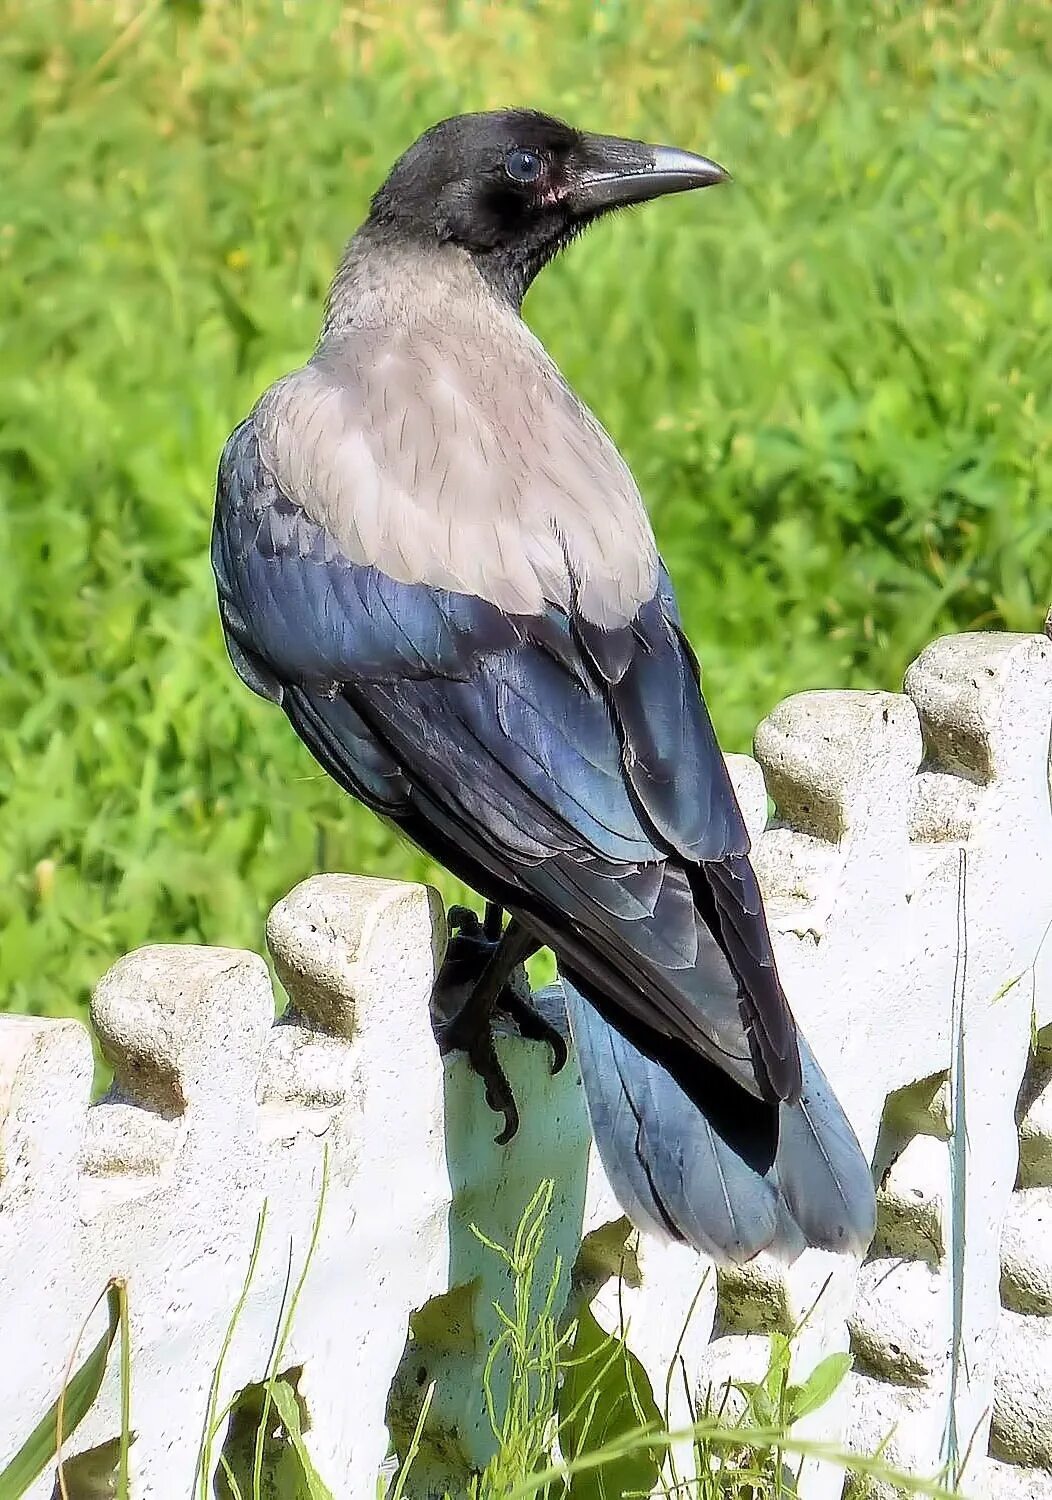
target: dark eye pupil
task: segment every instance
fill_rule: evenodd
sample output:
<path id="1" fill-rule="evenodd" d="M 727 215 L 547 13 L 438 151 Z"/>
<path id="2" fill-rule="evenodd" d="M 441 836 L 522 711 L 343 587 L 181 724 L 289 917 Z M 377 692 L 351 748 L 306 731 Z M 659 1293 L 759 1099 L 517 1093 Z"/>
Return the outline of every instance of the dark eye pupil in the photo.
<path id="1" fill-rule="evenodd" d="M 538 155 L 530 151 L 522 149 L 517 149 L 508 153 L 505 159 L 505 166 L 508 174 L 512 179 L 522 182 L 531 182 L 536 180 L 541 172 L 541 161 Z"/>

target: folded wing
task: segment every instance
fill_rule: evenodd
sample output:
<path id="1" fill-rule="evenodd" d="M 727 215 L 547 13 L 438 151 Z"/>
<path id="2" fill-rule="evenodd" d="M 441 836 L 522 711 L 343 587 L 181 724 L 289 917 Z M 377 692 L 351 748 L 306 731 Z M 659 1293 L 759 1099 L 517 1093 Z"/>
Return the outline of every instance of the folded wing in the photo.
<path id="1" fill-rule="evenodd" d="M 695 665 L 680 631 L 667 579 L 629 622 L 601 629 L 570 606 L 549 605 L 540 614 L 509 614 L 484 599 L 411 581 L 396 582 L 376 566 L 352 562 L 298 499 L 283 490 L 261 454 L 259 435 L 251 418 L 230 439 L 221 466 L 213 551 L 224 623 L 234 663 L 250 687 L 279 701 L 316 758 L 342 783 L 480 891 L 504 904 L 558 954 L 564 972 L 613 1025 L 628 1026 L 638 1040 L 672 1041 L 712 1063 L 754 1098 L 795 1100 L 801 1084 L 796 1032 L 778 981 L 743 824 L 698 686 Z"/>

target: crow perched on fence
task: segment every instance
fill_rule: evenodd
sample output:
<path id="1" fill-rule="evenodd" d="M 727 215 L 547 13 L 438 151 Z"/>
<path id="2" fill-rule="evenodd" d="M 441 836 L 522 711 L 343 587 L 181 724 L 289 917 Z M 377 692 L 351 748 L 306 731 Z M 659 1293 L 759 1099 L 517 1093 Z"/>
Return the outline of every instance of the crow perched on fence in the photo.
<path id="1" fill-rule="evenodd" d="M 566 1050 L 557 1032 L 507 987 L 511 972 L 542 944 L 556 953 L 599 1154 L 630 1217 L 724 1259 L 743 1260 L 768 1247 L 790 1257 L 805 1244 L 859 1250 L 873 1234 L 872 1179 L 851 1128 L 794 1023 L 779 981 L 743 822 L 700 690 L 698 670 L 633 477 L 604 430 L 579 401 L 519 314 L 522 297 L 540 269 L 587 225 L 620 206 L 725 180 L 720 166 L 685 151 L 583 133 L 538 113 L 515 110 L 448 119 L 426 132 L 395 165 L 345 252 L 329 293 L 321 336 L 310 361 L 271 387 L 229 439 L 220 462 L 213 545 L 221 613 L 233 664 L 248 687 L 279 704 L 316 759 L 343 786 L 491 902 L 485 928 L 463 913 L 439 984 L 458 1004 L 445 1043 L 465 1048 L 510 1136 L 518 1117 L 491 1040 L 494 1007 L 509 1009 L 525 1034 L 549 1039 L 560 1062 Z"/>

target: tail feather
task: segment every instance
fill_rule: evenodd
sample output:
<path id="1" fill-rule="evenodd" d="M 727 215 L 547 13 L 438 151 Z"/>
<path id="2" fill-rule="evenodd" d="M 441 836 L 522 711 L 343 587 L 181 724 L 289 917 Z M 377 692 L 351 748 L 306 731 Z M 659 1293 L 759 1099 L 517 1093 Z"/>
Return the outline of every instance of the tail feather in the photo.
<path id="1" fill-rule="evenodd" d="M 780 1146 L 777 1159 L 779 1188 L 791 1213 L 808 1243 L 829 1249 L 860 1253 L 868 1247 L 875 1231 L 875 1199 L 871 1172 L 854 1132 L 805 1038 L 799 1038 L 803 1080 L 800 1099 L 794 1107 L 782 1110 Z"/>
<path id="2" fill-rule="evenodd" d="M 800 1037 L 802 1091 L 797 1104 L 767 1103 L 745 1093 L 715 1067 L 692 1058 L 652 1057 L 607 1023 L 597 1010 L 564 978 L 562 986 L 597 1148 L 614 1192 L 629 1218 L 639 1226 L 686 1242 L 721 1262 L 742 1263 L 766 1249 L 789 1262 L 807 1245 L 861 1254 L 871 1240 L 875 1223 L 875 1199 L 870 1170 L 851 1127 L 806 1041 Z"/>

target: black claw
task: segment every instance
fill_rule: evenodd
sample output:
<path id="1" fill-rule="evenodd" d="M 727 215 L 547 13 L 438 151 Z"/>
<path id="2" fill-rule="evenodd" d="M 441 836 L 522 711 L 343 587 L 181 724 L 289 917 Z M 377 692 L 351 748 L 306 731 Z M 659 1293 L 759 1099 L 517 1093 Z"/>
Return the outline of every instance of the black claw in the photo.
<path id="1" fill-rule="evenodd" d="M 522 1039 L 545 1043 L 550 1047 L 552 1054 L 551 1072 L 553 1076 L 559 1073 L 567 1062 L 568 1050 L 566 1039 L 559 1030 L 546 1019 L 527 1000 L 507 986 L 498 1000 L 498 1007 L 511 1017 Z"/>
<path id="2" fill-rule="evenodd" d="M 491 1032 L 487 1030 L 473 1038 L 467 1054 L 471 1067 L 483 1082 L 486 1102 L 492 1112 L 503 1115 L 504 1125 L 494 1138 L 497 1145 L 504 1146 L 512 1140 L 519 1128 L 519 1115 L 510 1085 L 497 1056 Z"/>
<path id="3" fill-rule="evenodd" d="M 497 1145 L 503 1147 L 510 1143 L 517 1133 L 519 1126 L 519 1116 L 513 1100 L 503 1108 L 505 1123 L 502 1129 L 494 1136 L 494 1140 Z"/>
<path id="4" fill-rule="evenodd" d="M 567 1062 L 566 1040 L 506 981 L 536 948 L 534 940 L 514 920 L 505 931 L 503 907 L 488 901 L 482 921 L 473 909 L 456 905 L 446 914 L 451 935 L 432 1001 L 433 1024 L 442 1054 L 463 1050 L 473 1071 L 483 1080 L 488 1108 L 503 1116 L 504 1124 L 494 1140 L 504 1146 L 518 1133 L 519 1116 L 512 1091 L 497 1056 L 492 1035 L 494 1008 L 510 1016 L 522 1038 L 544 1042 L 552 1048 L 554 1074 Z"/>

